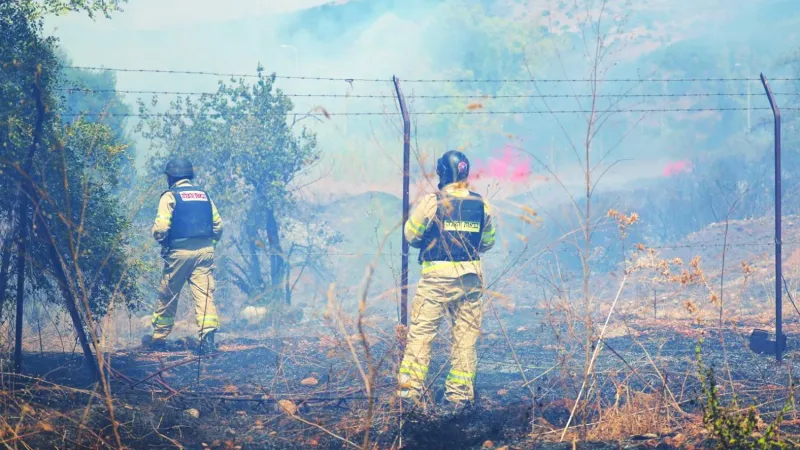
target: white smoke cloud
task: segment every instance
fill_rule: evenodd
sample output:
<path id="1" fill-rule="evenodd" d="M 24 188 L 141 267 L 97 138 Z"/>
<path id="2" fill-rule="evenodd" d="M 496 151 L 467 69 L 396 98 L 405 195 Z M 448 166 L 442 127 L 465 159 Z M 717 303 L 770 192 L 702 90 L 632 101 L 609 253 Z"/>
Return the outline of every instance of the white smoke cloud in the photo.
<path id="1" fill-rule="evenodd" d="M 112 20 L 98 19 L 94 21 L 76 14 L 47 21 L 48 31 L 57 35 L 76 65 L 184 70 L 253 74 L 257 63 L 278 74 L 329 77 L 381 78 L 383 83 L 301 80 L 278 80 L 278 87 L 291 94 L 326 94 L 385 95 L 386 99 L 293 97 L 298 113 L 320 106 L 333 113 L 395 111 L 391 75 L 398 75 L 402 79 L 448 77 L 436 72 L 444 55 L 465 53 L 463 48 L 445 48 L 444 42 L 458 44 L 444 12 L 455 3 L 440 7 L 417 2 L 417 10 L 394 8 L 387 2 L 380 2 L 381 6 L 358 8 L 354 0 L 347 7 L 364 10 L 358 23 L 339 22 L 336 14 L 312 16 L 317 23 L 301 22 L 289 33 L 284 25 L 297 17 L 291 14 L 332 2 L 328 0 L 131 0 Z M 402 156 L 399 116 L 342 117 L 336 116 L 321 123 L 308 122 L 319 134 L 319 146 L 333 172 L 322 184 L 325 193 L 336 191 L 355 193 L 363 189 L 397 192 L 396 181 L 386 187 L 385 180 L 397 180 L 401 172 Z M 638 7 L 624 37 L 639 39 L 627 49 L 632 61 L 655 48 L 705 31 L 696 25 L 699 19 L 721 28 L 726 20 L 711 13 L 716 0 L 648 0 L 649 13 Z M 118 72 L 118 90 L 214 91 L 219 77 L 211 77 Z M 543 139 L 549 149 L 552 139 L 562 139 L 559 125 L 548 115 L 518 117 L 520 124 L 508 119 L 508 127 L 524 128 L 529 151 L 541 151 Z M 564 47 L 561 55 L 568 66 L 563 71 L 559 60 L 536 61 L 551 78 L 580 76 L 586 69 L 581 50 Z M 436 127 L 455 127 L 474 128 L 481 117 L 436 124 L 431 116 L 417 116 L 419 128 L 413 130 L 423 137 Z M 529 9 L 518 13 L 532 28 L 540 24 L 545 10 L 557 2 L 525 2 Z M 406 94 L 436 95 L 451 93 L 439 84 L 408 85 L 404 86 Z M 547 17 L 570 30 L 578 18 L 555 12 L 549 8 Z M 453 139 L 426 150 L 437 152 L 464 144 Z M 147 142 L 138 142 L 139 162 L 148 154 Z M 509 110 L 501 99 L 491 104 L 489 109 Z M 661 152 L 660 142 L 646 144 L 652 153 Z M 332 30 L 328 35 L 340 34 L 347 37 L 321 37 L 320 29 Z M 556 109 L 575 109 L 576 105 L 552 103 Z M 747 4 L 744 0 L 730 0 L 739 6 Z M 577 116 L 562 116 L 562 120 L 581 119 Z M 557 148 L 567 148 L 566 142 L 556 142 Z M 491 59 L 477 51 L 474 57 Z M 132 104 L 137 96 L 127 97 Z M 162 103 L 171 99 L 162 95 Z M 559 153 L 571 158 L 571 152 Z"/>
<path id="2" fill-rule="evenodd" d="M 57 21 L 62 23 L 69 22 L 81 23 L 92 28 L 99 27 L 118 30 L 151 30 L 171 29 L 204 24 L 225 22 L 240 19 L 250 19 L 272 15 L 289 13 L 329 4 L 344 4 L 349 0 L 229 0 L 225 1 L 213 0 L 133 0 L 123 6 L 123 13 L 114 13 L 113 22 L 98 18 L 93 25 L 91 21 L 82 15 L 76 14 L 60 17 Z"/>

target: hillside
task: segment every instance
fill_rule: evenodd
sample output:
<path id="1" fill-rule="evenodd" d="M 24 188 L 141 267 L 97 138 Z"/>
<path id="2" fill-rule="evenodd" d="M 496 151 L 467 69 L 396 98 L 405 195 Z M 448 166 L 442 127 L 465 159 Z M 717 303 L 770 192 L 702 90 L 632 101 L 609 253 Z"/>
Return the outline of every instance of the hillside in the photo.
<path id="1" fill-rule="evenodd" d="M 367 192 L 354 196 L 347 197 L 327 204 L 317 206 L 318 219 L 328 222 L 333 230 L 341 233 L 342 242 L 330 248 L 330 258 L 334 279 L 338 286 L 345 294 L 344 302 L 351 304 L 355 301 L 357 293 L 364 281 L 367 268 L 377 260 L 376 268 L 372 277 L 370 292 L 374 295 L 381 293 L 387 294 L 378 305 L 370 305 L 384 312 L 393 312 L 396 307 L 396 291 L 392 288 L 398 285 L 397 279 L 399 275 L 401 235 L 399 225 L 402 218 L 402 200 L 392 195 L 380 192 Z M 391 233 L 383 249 L 379 255 L 378 250 L 387 233 Z"/>
<path id="2" fill-rule="evenodd" d="M 625 248 L 628 253 L 634 243 L 642 243 L 653 250 L 657 258 L 665 260 L 681 259 L 686 265 L 698 256 L 709 286 L 718 286 L 724 248 L 726 295 L 741 296 L 744 273 L 742 263 L 746 262 L 754 269 L 748 276 L 747 294 L 740 306 L 750 309 L 761 306 L 771 294 L 770 278 L 774 270 L 774 226 L 772 218 L 768 216 L 755 219 L 730 220 L 728 224 L 726 237 L 725 223 L 715 222 L 672 242 L 654 242 L 641 239 L 642 233 L 629 238 Z M 580 267 L 566 263 L 577 260 L 574 246 L 568 242 L 558 244 L 549 237 L 560 233 L 561 227 L 554 223 L 554 212 L 571 213 L 571 209 L 561 207 L 542 213 L 531 214 L 528 207 L 513 201 L 493 202 L 500 232 L 498 246 L 485 257 L 489 282 L 496 282 L 495 289 L 524 303 L 536 304 L 541 298 L 538 287 L 556 282 L 552 263 L 557 259 L 561 264 L 562 276 L 576 280 Z M 344 236 L 344 241 L 331 250 L 338 283 L 358 286 L 367 268 L 376 259 L 376 250 L 385 233 L 398 226 L 402 200 L 389 194 L 370 192 L 338 201 L 320 207 L 320 215 Z M 378 262 L 373 282 L 373 294 L 387 291 L 387 306 L 395 301 L 394 292 L 398 282 L 400 259 L 400 230 L 394 229 Z M 784 275 L 792 289 L 800 277 L 800 216 L 785 216 L 783 223 L 783 249 Z M 598 263 L 593 291 L 601 297 L 617 288 L 618 273 L 614 269 L 618 261 L 610 246 L 599 255 L 606 255 L 606 263 Z M 654 272 L 650 270 L 641 270 L 623 297 L 633 299 L 647 294 L 647 285 Z M 621 249 L 618 230 L 611 223 L 602 228 L 595 240 L 601 247 L 601 238 Z M 680 309 L 680 304 L 673 296 L 681 287 L 664 285 L 658 289 Z M 416 252 L 413 248 L 410 257 L 410 276 L 412 285 L 417 279 Z M 696 290 L 689 292 L 684 290 L 682 295 L 686 297 L 705 295 Z M 649 226 L 638 224 L 632 230 Z"/>
<path id="3" fill-rule="evenodd" d="M 758 324 L 769 328 L 774 320 L 775 265 L 774 222 L 770 216 L 757 219 L 733 220 L 727 222 L 715 222 L 677 242 L 668 245 L 647 247 L 632 260 L 637 269 L 631 276 L 618 306 L 618 313 L 637 317 L 694 321 L 718 319 L 721 296 L 725 320 L 732 320 L 740 324 Z M 782 237 L 783 243 L 782 266 L 788 292 L 792 298 L 796 298 L 800 273 L 800 216 L 784 216 Z M 596 277 L 592 285 L 593 293 L 607 308 L 620 284 L 621 272 L 617 271 Z M 791 323 L 797 323 L 797 317 L 784 288 L 784 317 Z M 669 272 L 665 278 L 662 274 L 668 266 Z"/>

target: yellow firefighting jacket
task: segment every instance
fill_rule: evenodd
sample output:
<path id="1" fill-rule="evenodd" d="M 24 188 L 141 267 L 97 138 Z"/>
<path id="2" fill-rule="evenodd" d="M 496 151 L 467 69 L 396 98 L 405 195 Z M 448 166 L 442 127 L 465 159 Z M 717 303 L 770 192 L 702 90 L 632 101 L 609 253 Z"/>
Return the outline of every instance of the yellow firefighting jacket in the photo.
<path id="1" fill-rule="evenodd" d="M 410 245 L 415 248 L 421 248 L 423 236 L 426 230 L 435 217 L 438 206 L 438 201 L 435 193 L 431 193 L 422 198 L 419 203 L 414 209 L 404 227 L 404 234 Z M 421 272 L 423 276 L 455 277 L 474 272 L 482 277 L 483 273 L 480 261 L 468 262 L 434 261 L 423 262 Z M 483 252 L 490 250 L 496 243 L 496 229 L 489 205 L 484 198 L 484 227 L 482 231 L 481 242 L 478 251 Z M 471 194 L 463 183 L 454 183 L 444 187 L 441 191 L 456 197 L 467 197 Z"/>
<path id="2" fill-rule="evenodd" d="M 162 246 L 167 244 L 167 240 L 172 219 L 172 215 L 176 202 L 173 193 L 168 190 L 160 199 L 157 213 L 152 230 L 153 237 Z M 205 238 L 183 239 L 174 240 L 170 245 L 173 248 L 181 248 L 183 244 L 190 240 L 195 242 L 191 243 L 193 247 L 206 246 L 197 240 L 208 240 L 208 246 L 215 246 L 222 236 L 223 230 L 223 222 L 213 201 L 211 200 L 212 212 L 213 238 L 209 239 Z M 177 182 L 171 188 L 178 187 L 193 186 L 190 182 L 184 179 Z"/>

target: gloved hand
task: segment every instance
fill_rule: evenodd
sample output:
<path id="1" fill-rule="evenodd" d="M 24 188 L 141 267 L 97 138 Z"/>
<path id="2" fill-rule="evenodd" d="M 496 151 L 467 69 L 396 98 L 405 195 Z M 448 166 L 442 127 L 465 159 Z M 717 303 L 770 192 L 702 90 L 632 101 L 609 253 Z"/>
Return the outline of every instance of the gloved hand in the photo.
<path id="1" fill-rule="evenodd" d="M 169 246 L 165 245 L 162 245 L 161 248 L 160 254 L 162 258 L 166 258 L 168 255 L 170 250 Z"/>

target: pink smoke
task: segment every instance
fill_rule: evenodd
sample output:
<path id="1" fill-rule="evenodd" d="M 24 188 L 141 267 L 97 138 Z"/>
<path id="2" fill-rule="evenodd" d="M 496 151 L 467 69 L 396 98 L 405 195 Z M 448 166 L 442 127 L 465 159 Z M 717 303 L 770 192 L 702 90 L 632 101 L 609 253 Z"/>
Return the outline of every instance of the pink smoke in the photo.
<path id="1" fill-rule="evenodd" d="M 682 173 L 686 173 L 691 172 L 694 167 L 693 163 L 688 160 L 683 160 L 679 161 L 675 161 L 667 163 L 662 172 L 663 177 L 672 177 L 678 175 Z"/>
<path id="2" fill-rule="evenodd" d="M 529 160 L 516 155 L 511 147 L 507 146 L 502 149 L 502 157 L 490 157 L 486 162 L 479 160 L 474 162 L 471 178 L 477 180 L 487 177 L 508 181 L 514 183 L 522 183 L 529 179 L 533 173 Z"/>

